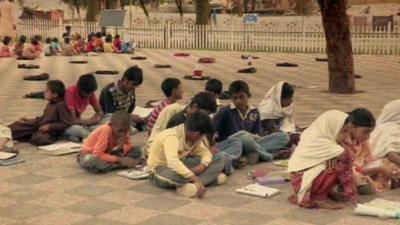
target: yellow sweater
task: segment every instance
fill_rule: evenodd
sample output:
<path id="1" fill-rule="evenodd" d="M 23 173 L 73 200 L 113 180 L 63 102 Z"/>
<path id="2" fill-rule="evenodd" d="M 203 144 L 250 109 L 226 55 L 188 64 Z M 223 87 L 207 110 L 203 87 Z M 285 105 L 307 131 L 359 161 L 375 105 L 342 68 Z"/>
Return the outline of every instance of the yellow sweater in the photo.
<path id="1" fill-rule="evenodd" d="M 166 166 L 186 178 L 194 175 L 191 170 L 184 165 L 183 160 L 189 156 L 199 156 L 201 159 L 201 163 L 208 166 L 212 159 L 212 155 L 208 148 L 205 147 L 202 141 L 199 141 L 195 143 L 190 143 L 186 142 L 185 137 L 185 130 L 183 124 L 173 128 L 167 129 L 158 134 L 151 145 L 149 151 L 149 156 L 147 162 L 148 166 L 150 170 L 154 170 L 158 166 Z"/>

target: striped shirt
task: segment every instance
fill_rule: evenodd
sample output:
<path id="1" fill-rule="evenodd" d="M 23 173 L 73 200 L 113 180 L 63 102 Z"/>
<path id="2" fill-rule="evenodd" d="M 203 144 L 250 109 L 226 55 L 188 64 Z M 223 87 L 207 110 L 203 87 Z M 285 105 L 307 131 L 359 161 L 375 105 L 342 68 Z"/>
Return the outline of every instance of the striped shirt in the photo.
<path id="1" fill-rule="evenodd" d="M 147 126 L 150 131 L 151 131 L 153 127 L 157 120 L 160 113 L 164 108 L 170 104 L 171 103 L 167 100 L 169 99 L 165 99 L 157 105 L 152 112 L 150 117 L 149 117 Z"/>

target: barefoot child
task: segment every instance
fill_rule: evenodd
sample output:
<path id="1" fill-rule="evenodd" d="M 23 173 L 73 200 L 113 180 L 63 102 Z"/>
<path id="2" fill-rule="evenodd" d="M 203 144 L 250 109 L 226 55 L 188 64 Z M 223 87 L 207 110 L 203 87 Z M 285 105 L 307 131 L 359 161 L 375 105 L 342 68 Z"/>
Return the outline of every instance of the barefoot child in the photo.
<path id="1" fill-rule="evenodd" d="M 37 40 L 33 38 L 30 45 L 29 45 L 23 50 L 22 57 L 29 59 L 35 59 L 41 56 L 41 52 L 38 40 Z"/>
<path id="2" fill-rule="evenodd" d="M 207 134 L 213 133 L 213 125 L 211 120 L 207 114 L 203 112 L 194 112 L 187 120 L 184 124 L 165 130 L 157 135 L 153 143 L 150 148 L 150 153 L 147 161 L 150 171 L 150 182 L 154 185 L 163 188 L 175 188 L 178 193 L 188 197 L 192 197 L 196 196 L 202 198 L 206 191 L 205 186 L 212 184 L 221 184 L 227 181 L 226 176 L 221 172 L 224 166 L 223 161 L 217 157 L 213 157 L 209 149 L 203 145 L 202 138 Z M 199 158 L 196 163 L 194 160 L 187 160 L 189 156 L 194 156 Z"/>
<path id="3" fill-rule="evenodd" d="M 291 202 L 305 208 L 314 208 L 339 209 L 344 206 L 329 199 L 337 200 L 337 193 L 333 192 L 333 188 L 339 184 L 343 186 L 345 199 L 349 200 L 355 203 L 357 199 L 357 194 L 353 174 L 353 169 L 354 155 L 351 144 L 344 140 L 350 139 L 354 142 L 363 142 L 368 140 L 370 134 L 375 126 L 375 119 L 371 113 L 365 109 L 355 109 L 349 114 L 336 110 L 331 110 L 324 113 L 319 117 L 302 133 L 300 141 L 288 164 L 288 170 L 292 175 L 291 183 L 294 194 L 290 198 Z"/>
<path id="4" fill-rule="evenodd" d="M 21 57 L 22 57 L 25 45 L 26 40 L 26 36 L 22 35 L 19 40 L 15 45 L 14 50 L 16 56 Z"/>
<path id="5" fill-rule="evenodd" d="M 386 191 L 400 186 L 400 100 L 398 99 L 392 101 L 385 105 L 378 120 L 376 129 L 372 132 L 371 137 L 372 156 L 376 161 L 380 168 L 388 172 L 384 174 L 382 172 L 379 176 L 373 177 L 377 191 Z"/>
<path id="6" fill-rule="evenodd" d="M 94 173 L 105 173 L 115 169 L 126 168 L 134 168 L 138 163 L 141 153 L 138 148 L 133 148 L 130 141 L 130 132 L 131 126 L 130 113 L 123 111 L 117 111 L 112 115 L 110 123 L 102 125 L 93 131 L 85 141 L 82 149 L 76 160 L 82 168 Z"/>
<path id="7" fill-rule="evenodd" d="M 292 133 L 296 131 L 295 125 L 292 117 L 293 111 L 293 100 L 294 90 L 292 86 L 286 82 L 280 82 L 275 85 L 269 90 L 264 98 L 261 102 L 258 108 L 260 115 L 261 122 L 263 133 L 267 134 L 271 134 L 275 132 L 281 131 L 289 133 Z"/>
<path id="8" fill-rule="evenodd" d="M 161 85 L 161 88 L 166 98 L 157 105 L 152 112 L 148 120 L 147 127 L 149 130 L 149 136 L 150 136 L 152 128 L 157 120 L 160 113 L 165 107 L 176 102 L 177 101 L 183 98 L 183 89 L 180 80 L 175 78 L 165 78 Z"/>
<path id="9" fill-rule="evenodd" d="M 11 41 L 11 37 L 7 36 L 6 35 L 3 39 L 2 44 L 3 44 L 0 49 L 0 57 L 13 57 L 14 55 L 14 54 L 9 46 L 9 45 Z"/>
<path id="10" fill-rule="evenodd" d="M 63 131 L 72 125 L 73 119 L 68 110 L 64 101 L 65 86 L 60 80 L 52 80 L 47 82 L 46 88 L 44 94 L 45 98 L 48 102 L 47 106 L 44 111 L 42 116 L 31 119 L 23 118 L 9 126 L 12 132 L 12 136 L 14 140 L 27 141 L 34 145 L 46 145 L 55 143 L 58 138 L 62 136 Z"/>
<path id="11" fill-rule="evenodd" d="M 214 118 L 216 126 L 217 138 L 218 143 L 217 146 L 231 161 L 230 165 L 241 158 L 241 164 L 255 164 L 259 161 L 269 161 L 280 158 L 287 152 L 280 150 L 285 147 L 289 141 L 289 137 L 286 133 L 280 132 L 262 137 L 259 136 L 261 132 L 260 125 L 260 116 L 257 108 L 251 106 L 248 102 L 251 96 L 248 84 L 243 81 L 239 80 L 234 82 L 230 85 L 229 90 L 231 97 L 231 105 L 221 108 Z"/>

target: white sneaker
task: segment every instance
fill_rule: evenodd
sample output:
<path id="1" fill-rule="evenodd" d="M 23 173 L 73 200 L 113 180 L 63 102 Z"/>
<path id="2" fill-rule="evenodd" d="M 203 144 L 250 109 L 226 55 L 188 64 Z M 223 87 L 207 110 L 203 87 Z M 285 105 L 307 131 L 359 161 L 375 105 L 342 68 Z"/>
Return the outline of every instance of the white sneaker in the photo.
<path id="1" fill-rule="evenodd" d="M 217 178 L 217 184 L 219 185 L 223 184 L 227 182 L 228 178 L 224 173 L 221 173 Z"/>
<path id="2" fill-rule="evenodd" d="M 197 193 L 197 188 L 195 184 L 191 183 L 188 183 L 176 188 L 177 193 L 178 193 L 186 197 L 194 197 Z"/>

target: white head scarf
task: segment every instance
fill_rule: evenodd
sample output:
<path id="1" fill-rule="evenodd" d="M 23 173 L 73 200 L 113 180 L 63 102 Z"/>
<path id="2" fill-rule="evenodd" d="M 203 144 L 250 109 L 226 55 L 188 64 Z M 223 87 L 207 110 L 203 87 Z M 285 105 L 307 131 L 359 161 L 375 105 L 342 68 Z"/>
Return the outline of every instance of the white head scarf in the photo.
<path id="1" fill-rule="evenodd" d="M 326 161 L 335 158 L 344 152 L 344 149 L 336 143 L 336 138 L 343 126 L 348 114 L 337 110 L 331 110 L 324 113 L 315 120 L 301 135 L 299 144 L 290 159 L 288 165 L 288 172 L 294 172 L 306 170 L 303 174 L 302 184 L 298 196 L 298 201 L 302 200 L 306 191 L 310 188 L 314 180 L 322 171 L 326 169 Z"/>
<path id="2" fill-rule="evenodd" d="M 382 124 L 390 122 L 392 122 L 396 123 L 400 125 L 400 99 L 396 99 L 398 100 L 394 100 L 388 103 L 384 106 L 380 116 L 379 117 L 377 121 L 377 124 Z"/>
<path id="3" fill-rule="evenodd" d="M 294 121 L 292 117 L 293 111 L 293 103 L 286 107 L 282 107 L 281 100 L 282 89 L 284 82 L 282 81 L 272 87 L 267 93 L 264 98 L 260 103 L 258 109 L 260 113 L 260 120 L 271 119 L 281 119 L 280 129 L 285 132 L 295 132 L 296 130 Z"/>
<path id="4" fill-rule="evenodd" d="M 391 101 L 384 106 L 381 114 L 377 121 L 377 126 L 371 134 L 370 141 L 371 139 L 372 154 L 374 158 L 382 158 L 386 156 L 390 152 L 395 152 L 400 153 L 400 99 Z"/>

